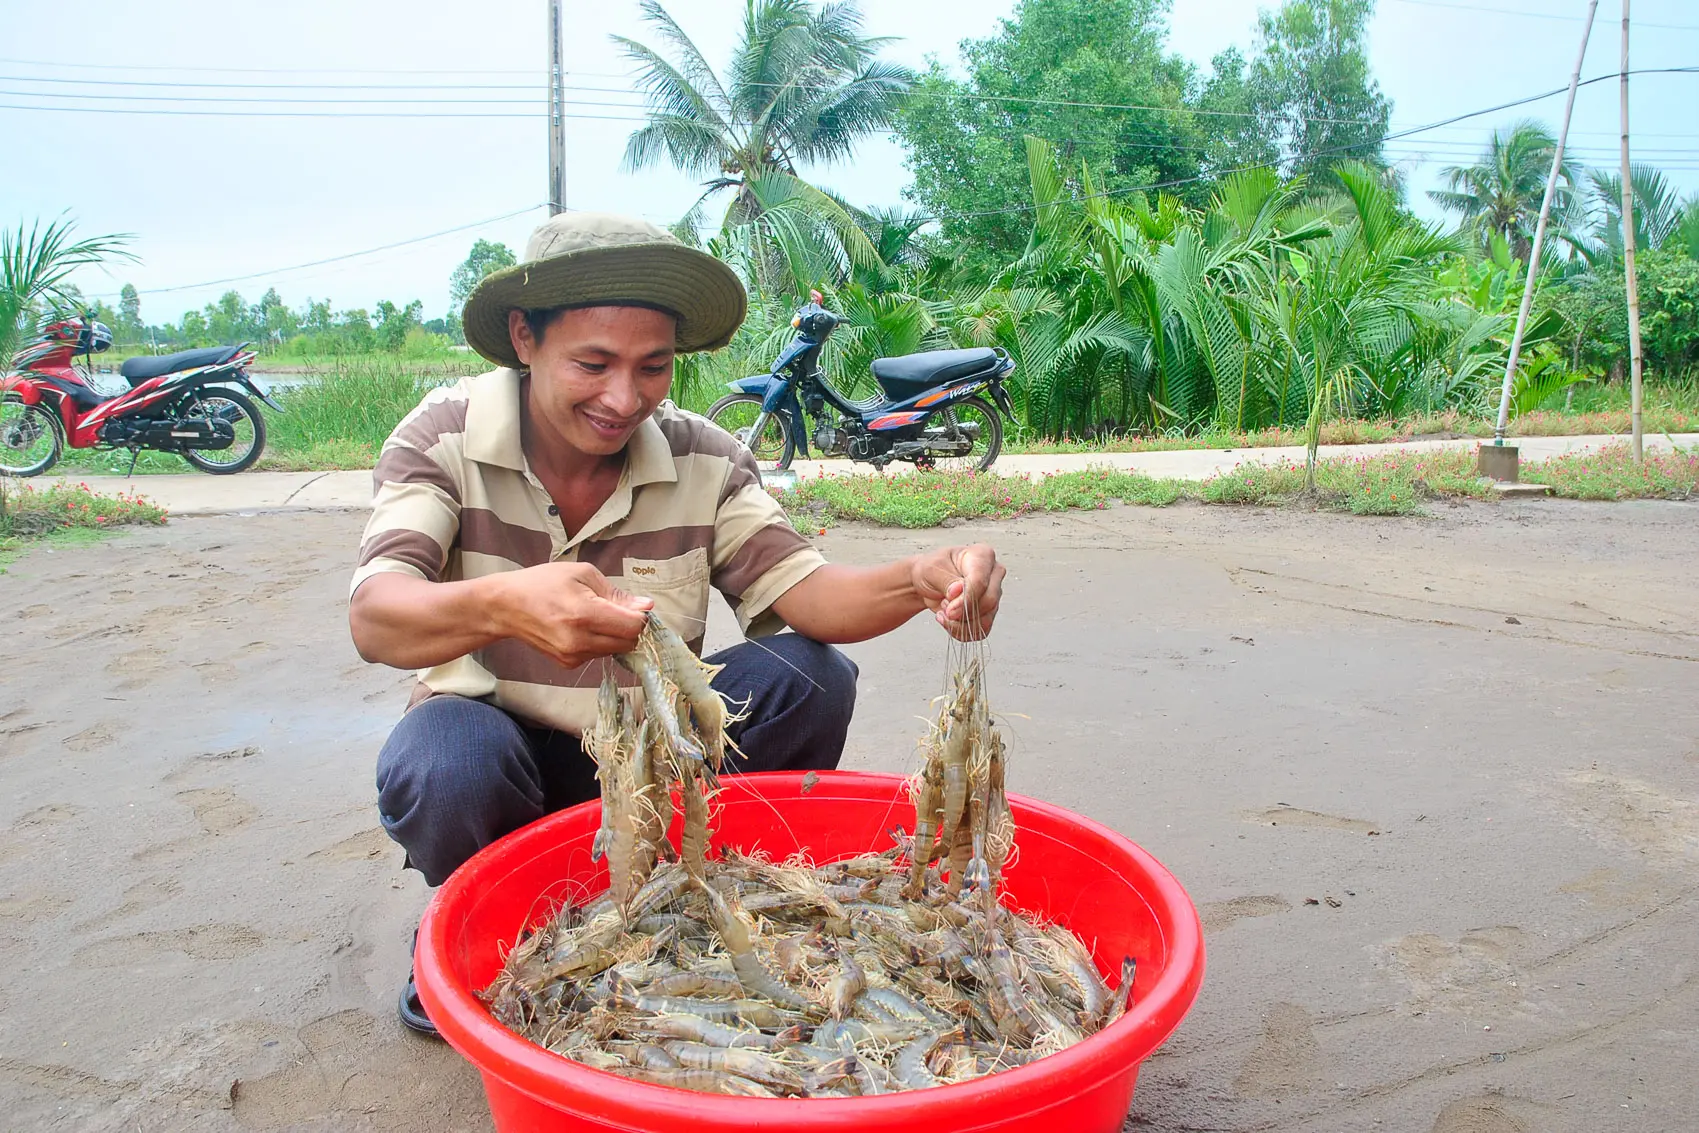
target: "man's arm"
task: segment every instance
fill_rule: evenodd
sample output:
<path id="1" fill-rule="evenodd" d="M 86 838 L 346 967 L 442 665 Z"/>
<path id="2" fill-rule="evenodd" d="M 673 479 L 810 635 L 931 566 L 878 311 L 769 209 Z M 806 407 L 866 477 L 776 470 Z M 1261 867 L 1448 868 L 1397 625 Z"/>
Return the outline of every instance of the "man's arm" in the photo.
<path id="1" fill-rule="evenodd" d="M 932 609 L 938 622 L 958 640 L 977 640 L 989 632 L 999 607 L 1005 569 L 988 545 L 973 545 L 939 550 L 875 566 L 826 565 L 819 567 L 773 602 L 774 609 L 793 629 L 818 641 L 841 644 L 865 640 L 892 631 L 923 610 Z"/>
<path id="2" fill-rule="evenodd" d="M 364 580 L 350 602 L 350 629 L 361 658 L 399 668 L 423 668 L 446 663 L 504 638 L 523 640 L 566 667 L 577 667 L 593 659 L 634 650 L 652 600 L 621 593 L 595 568 L 581 563 L 553 563 L 463 581 L 435 582 L 399 573 L 382 573 Z"/>

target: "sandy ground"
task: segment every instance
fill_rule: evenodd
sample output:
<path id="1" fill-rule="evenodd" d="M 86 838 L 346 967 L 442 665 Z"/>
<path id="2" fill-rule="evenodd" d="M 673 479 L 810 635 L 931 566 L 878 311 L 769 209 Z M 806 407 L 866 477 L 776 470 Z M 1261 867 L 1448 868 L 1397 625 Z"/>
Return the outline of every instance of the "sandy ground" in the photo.
<path id="1" fill-rule="evenodd" d="M 1699 908 L 1699 509 L 1689 504 L 1442 506 L 1436 518 L 1380 520 L 1217 508 L 1117 509 L 946 532 L 837 531 L 821 540 L 834 558 L 866 562 L 957 537 L 994 538 L 1011 564 L 1010 597 L 993 646 L 996 705 L 1014 718 L 1013 786 L 1127 831 L 1172 867 L 1202 908 L 1211 955 L 1202 997 L 1179 1033 L 1145 1066 L 1130 1126 L 1160 1130 L 1408 1130 L 1438 1133 L 1690 1129 L 1699 1103 L 1699 957 L 1693 928 Z M 16 1129 L 485 1129 L 479 1079 L 449 1050 L 402 1034 L 391 1007 L 426 890 L 375 825 L 374 754 L 404 701 L 406 676 L 360 664 L 344 632 L 344 586 L 362 515 L 310 513 L 187 520 L 92 547 L 33 552 L 0 581 L 5 678 L 0 702 L 0 1124 Z M 944 648 L 935 626 L 920 622 L 852 651 L 864 673 L 846 767 L 908 770 L 925 698 L 940 685 Z"/>

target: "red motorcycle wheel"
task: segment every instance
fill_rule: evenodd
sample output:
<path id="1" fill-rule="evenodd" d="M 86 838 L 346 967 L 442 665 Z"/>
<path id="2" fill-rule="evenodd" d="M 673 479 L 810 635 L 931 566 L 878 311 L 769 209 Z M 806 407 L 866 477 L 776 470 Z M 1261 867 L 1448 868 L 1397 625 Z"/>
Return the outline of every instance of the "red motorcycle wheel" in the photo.
<path id="1" fill-rule="evenodd" d="M 23 478 L 35 476 L 47 471 L 60 459 L 63 446 L 60 422 L 43 403 L 25 404 L 17 393 L 6 393 L 0 400 L 0 475 Z"/>
<path id="2" fill-rule="evenodd" d="M 242 472 L 258 461 L 263 453 L 267 436 L 265 422 L 252 400 L 236 390 L 222 387 L 208 387 L 189 398 L 182 407 L 183 416 L 218 417 L 230 423 L 237 431 L 237 443 L 227 450 L 186 450 L 181 454 L 187 463 L 201 471 L 216 475 L 228 475 Z"/>

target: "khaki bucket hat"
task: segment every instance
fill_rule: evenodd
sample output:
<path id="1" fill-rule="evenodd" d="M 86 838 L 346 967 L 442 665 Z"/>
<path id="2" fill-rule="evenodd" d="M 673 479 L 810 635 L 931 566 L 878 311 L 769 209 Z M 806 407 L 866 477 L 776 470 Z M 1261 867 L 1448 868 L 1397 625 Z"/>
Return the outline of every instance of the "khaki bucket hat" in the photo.
<path id="1" fill-rule="evenodd" d="M 741 281 L 727 265 L 710 255 L 687 246 L 670 233 L 641 219 L 602 213 L 566 212 L 550 218 L 531 233 L 523 262 L 485 276 L 469 298 L 462 314 L 466 341 L 479 355 L 503 367 L 522 368 L 509 336 L 508 313 L 515 309 L 537 310 L 568 306 L 629 305 L 659 308 L 677 314 L 677 348 L 682 352 L 715 349 L 728 343 L 747 312 L 747 296 Z"/>

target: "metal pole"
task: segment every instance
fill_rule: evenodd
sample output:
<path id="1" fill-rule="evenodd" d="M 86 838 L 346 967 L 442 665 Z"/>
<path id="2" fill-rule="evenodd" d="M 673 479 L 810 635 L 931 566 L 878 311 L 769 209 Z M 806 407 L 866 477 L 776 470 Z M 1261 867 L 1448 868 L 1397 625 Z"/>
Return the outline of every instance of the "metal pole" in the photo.
<path id="1" fill-rule="evenodd" d="M 1494 437 L 1494 445 L 1503 445 L 1507 430 L 1511 395 L 1525 332 L 1536 287 L 1542 247 L 1557 182 L 1560 174 L 1580 76 L 1599 0 L 1589 0 L 1582 38 L 1569 86 L 1563 118 L 1543 198 L 1526 272 L 1524 290 L 1504 375 Z"/>
<path id="2" fill-rule="evenodd" d="M 1622 0 L 1621 63 L 1620 83 L 1622 209 L 1624 260 L 1631 360 L 1631 411 L 1633 459 L 1637 467 L 1643 463 L 1642 387 L 1643 367 L 1639 303 L 1635 257 L 1634 193 L 1631 178 L 1630 150 L 1629 67 L 1630 0 Z"/>
<path id="3" fill-rule="evenodd" d="M 562 56 L 562 24 L 560 0 L 549 0 L 550 55 L 549 194 L 549 214 L 553 216 L 565 210 L 565 187 L 564 72 Z"/>

